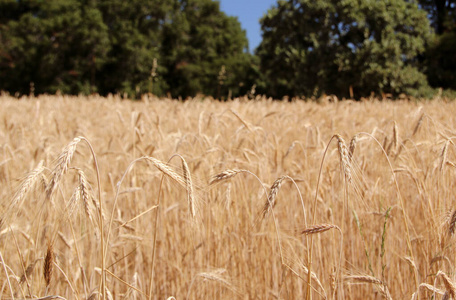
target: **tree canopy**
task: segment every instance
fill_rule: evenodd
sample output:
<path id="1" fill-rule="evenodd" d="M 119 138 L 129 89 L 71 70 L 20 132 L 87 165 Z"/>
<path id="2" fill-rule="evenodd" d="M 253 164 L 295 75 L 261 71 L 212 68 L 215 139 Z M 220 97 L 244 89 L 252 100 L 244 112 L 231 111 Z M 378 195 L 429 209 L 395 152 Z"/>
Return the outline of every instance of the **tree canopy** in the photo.
<path id="1" fill-rule="evenodd" d="M 193 96 L 198 93 L 213 95 L 230 90 L 234 95 L 245 92 L 241 87 L 249 85 L 244 82 L 248 77 L 252 57 L 247 53 L 248 43 L 245 33 L 236 18 L 228 16 L 220 11 L 219 3 L 211 0 L 134 0 L 130 1 L 114 0 L 58 0 L 54 1 L 14 0 L 0 0 L 0 89 L 12 92 L 28 93 L 32 83 L 37 93 L 53 93 L 58 90 L 64 93 L 126 93 L 130 94 L 150 92 L 157 94 L 170 93 L 174 96 Z"/>
<path id="2" fill-rule="evenodd" d="M 263 40 L 257 51 L 261 61 L 261 68 L 265 73 L 273 95 L 279 97 L 290 94 L 308 96 L 321 92 L 339 95 L 348 95 L 350 85 L 357 95 L 368 95 L 372 92 L 379 93 L 412 93 L 421 86 L 426 85 L 426 78 L 417 67 L 416 56 L 424 51 L 426 40 L 430 34 L 428 21 L 425 12 L 419 9 L 415 3 L 403 1 L 347 0 L 343 1 L 333 0 L 312 1 L 308 0 L 295 0 L 293 1 L 281 1 L 262 18 L 261 22 L 263 33 Z"/>
<path id="3" fill-rule="evenodd" d="M 220 2 L 213 0 L 62 0 L 48 1 L 26 0 L 0 0 L 0 89 L 14 94 L 47 93 L 90 94 L 126 93 L 132 96 L 148 93 L 183 98 L 201 93 L 223 99 L 232 96 L 244 95 L 254 87 L 260 93 L 279 98 L 286 96 L 317 96 L 323 93 L 358 97 L 385 93 L 423 96 L 433 92 L 430 86 L 456 89 L 456 3 L 452 0 L 388 0 L 384 1 L 366 0 L 279 0 L 260 20 L 264 39 L 253 55 L 249 53 L 246 35 L 237 18 L 228 16 L 220 10 Z"/>

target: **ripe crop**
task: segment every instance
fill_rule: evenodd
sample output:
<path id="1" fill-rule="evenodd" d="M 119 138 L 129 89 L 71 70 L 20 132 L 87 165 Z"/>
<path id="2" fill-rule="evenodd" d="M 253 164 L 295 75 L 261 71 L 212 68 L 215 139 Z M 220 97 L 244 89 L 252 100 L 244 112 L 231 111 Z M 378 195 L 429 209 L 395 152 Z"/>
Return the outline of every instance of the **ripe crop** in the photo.
<path id="1" fill-rule="evenodd" d="M 17 99 L 2 95 L 0 118 L 0 284 L 0 299 L 276 299 L 423 299 L 455 296 L 455 246 L 456 210 L 454 182 L 455 175 L 456 103 L 440 100 L 417 102 L 367 100 L 363 102 L 342 101 L 338 102 L 274 101 L 268 99 L 220 101 L 198 98 L 182 102 L 169 99 L 144 98 L 140 101 L 126 101 L 116 96 L 98 97 L 45 96 Z"/>

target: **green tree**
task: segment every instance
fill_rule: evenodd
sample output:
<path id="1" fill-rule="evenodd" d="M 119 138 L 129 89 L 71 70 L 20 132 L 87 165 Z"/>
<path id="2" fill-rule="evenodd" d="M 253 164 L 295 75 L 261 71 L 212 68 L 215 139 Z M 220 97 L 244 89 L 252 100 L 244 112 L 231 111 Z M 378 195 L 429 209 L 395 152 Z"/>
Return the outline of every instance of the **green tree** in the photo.
<path id="1" fill-rule="evenodd" d="M 248 43 L 245 32 L 236 18 L 227 16 L 222 12 L 218 1 L 206 0 L 176 0 L 169 21 L 165 23 L 163 31 L 163 41 L 161 52 L 166 70 L 165 78 L 168 83 L 172 95 L 186 97 L 201 93 L 214 96 L 227 95 L 230 90 L 233 95 L 246 92 L 252 83 L 252 79 L 248 75 L 252 73 L 252 57 L 247 53 Z"/>
<path id="2" fill-rule="evenodd" d="M 419 53 L 423 52 L 426 39 L 429 35 L 429 23 L 424 12 L 415 3 L 398 0 L 380 1 L 370 0 L 324 0 L 320 1 L 302 0 L 278 1 L 261 20 L 263 39 L 257 51 L 271 94 L 276 97 L 287 95 L 299 95 L 308 96 L 324 93 L 332 93 L 342 96 L 348 95 L 350 85 L 355 92 L 355 96 L 366 96 L 372 92 L 397 94 L 403 92 L 412 94 L 427 86 L 426 77 L 418 70 L 416 58 Z"/>
<path id="3" fill-rule="evenodd" d="M 450 31 L 455 30 L 456 24 L 456 0 L 420 0 L 419 2 L 422 8 L 424 8 L 429 14 L 430 19 L 433 27 L 438 35 L 441 35 L 446 32 Z"/>
<path id="4" fill-rule="evenodd" d="M 424 66 L 426 75 L 431 86 L 435 87 L 439 87 L 456 90 L 456 13 L 456 1 L 452 0 L 419 0 L 421 5 L 429 14 L 431 22 L 436 34 L 428 43 L 424 59 Z"/>
<path id="5" fill-rule="evenodd" d="M 36 93 L 48 92 L 53 93 L 59 90 L 66 93 L 90 92 L 96 90 L 95 73 L 99 71 L 105 60 L 106 54 L 109 50 L 109 46 L 106 27 L 103 23 L 100 13 L 91 1 L 62 0 L 54 1 L 28 1 L 0 1 L 0 8 L 0 50 L 0 88 L 14 92 L 29 93 L 30 83 L 34 83 Z"/>
<path id="6" fill-rule="evenodd" d="M 104 22 L 108 29 L 111 48 L 107 56 L 107 61 L 104 65 L 100 75 L 100 88 L 102 93 L 115 92 L 126 93 L 133 95 L 137 92 L 141 93 L 150 92 L 162 94 L 167 86 L 159 74 L 163 73 L 160 52 L 163 25 L 172 6 L 173 0 L 151 0 L 147 1 L 139 0 L 126 1 L 120 0 L 98 0 L 98 7 L 102 14 Z M 156 64 L 156 77 L 151 78 L 151 73 Z M 152 79 L 156 79 L 155 83 L 151 85 Z M 154 90 L 149 90 L 152 86 Z"/>
<path id="7" fill-rule="evenodd" d="M 53 93 L 57 91 L 73 94 L 97 92 L 101 94 L 114 93 L 126 93 L 132 96 L 147 92 L 162 95 L 170 92 L 174 96 L 193 96 L 198 93 L 215 96 L 237 95 L 250 89 L 257 71 L 253 63 L 253 57 L 247 53 L 247 38 L 236 18 L 229 17 L 220 11 L 219 2 L 211 0 L 134 0 L 130 1 L 116 0 L 63 0 L 47 1 L 25 0 L 0 0 L 0 89 L 12 92 L 28 93 L 32 82 L 37 93 Z"/>

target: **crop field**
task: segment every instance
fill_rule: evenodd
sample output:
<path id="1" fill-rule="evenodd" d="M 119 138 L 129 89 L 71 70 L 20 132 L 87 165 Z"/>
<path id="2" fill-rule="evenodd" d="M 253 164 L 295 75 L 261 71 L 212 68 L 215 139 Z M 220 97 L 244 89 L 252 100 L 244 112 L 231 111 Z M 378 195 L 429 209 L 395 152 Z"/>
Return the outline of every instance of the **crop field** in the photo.
<path id="1" fill-rule="evenodd" d="M 455 263 L 456 195 L 456 102 L 439 99 L 418 102 L 366 100 L 362 102 L 322 100 L 318 102 L 295 101 L 284 102 L 258 98 L 254 100 L 241 99 L 225 102 L 196 98 L 185 102 L 167 99 L 145 98 L 140 101 L 127 101 L 115 96 L 97 97 L 44 96 L 16 99 L 3 94 L 0 102 L 0 299 L 337 299 L 456 299 Z"/>

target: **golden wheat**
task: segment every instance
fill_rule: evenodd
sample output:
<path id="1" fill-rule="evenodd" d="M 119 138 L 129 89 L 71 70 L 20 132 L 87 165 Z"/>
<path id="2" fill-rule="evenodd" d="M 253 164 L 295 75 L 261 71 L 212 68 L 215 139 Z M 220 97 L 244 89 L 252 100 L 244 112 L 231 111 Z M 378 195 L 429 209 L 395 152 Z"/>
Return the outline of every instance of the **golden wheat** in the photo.
<path id="1" fill-rule="evenodd" d="M 456 101 L 427 101 L 418 103 L 368 100 L 363 102 L 316 103 L 294 100 L 287 103 L 259 97 L 256 102 L 241 98 L 221 103 L 201 96 L 182 102 L 145 95 L 141 101 L 126 101 L 117 95 L 84 97 L 54 96 L 24 97 L 23 102 L 3 94 L 0 119 L 0 264 L 1 299 L 271 299 L 363 299 L 368 298 L 421 299 L 435 297 L 454 298 L 456 212 L 454 205 L 454 132 Z M 251 225 L 272 214 L 273 222 Z M 181 161 L 177 168 L 168 159 L 178 155 Z M 387 157 L 383 151 L 389 147 L 393 155 Z M 342 136 L 352 137 L 348 146 Z M 293 188 L 284 187 L 285 182 L 293 183 Z M 80 142 L 86 143 L 89 149 L 79 147 Z M 171 180 L 158 181 L 163 175 Z M 330 147 L 334 138 L 337 148 Z"/>

